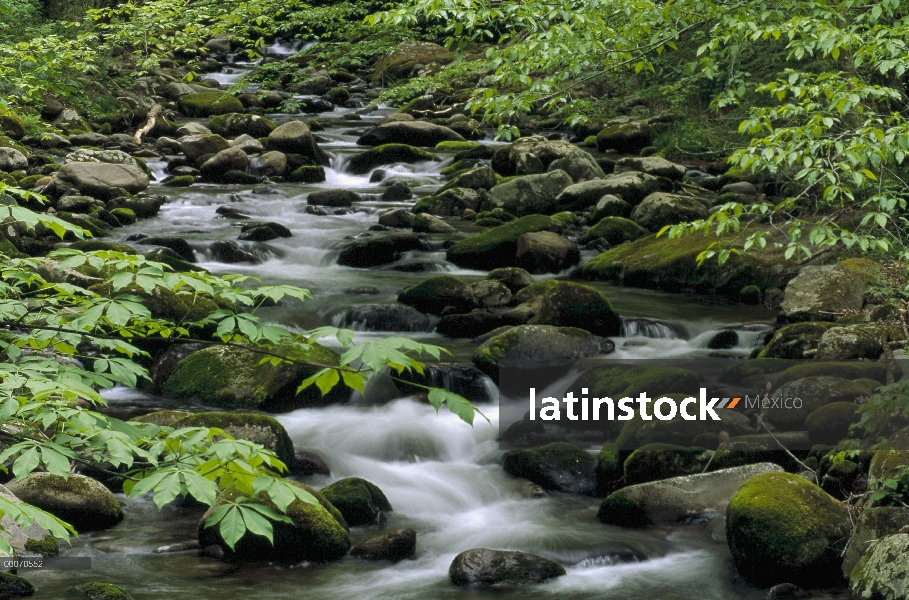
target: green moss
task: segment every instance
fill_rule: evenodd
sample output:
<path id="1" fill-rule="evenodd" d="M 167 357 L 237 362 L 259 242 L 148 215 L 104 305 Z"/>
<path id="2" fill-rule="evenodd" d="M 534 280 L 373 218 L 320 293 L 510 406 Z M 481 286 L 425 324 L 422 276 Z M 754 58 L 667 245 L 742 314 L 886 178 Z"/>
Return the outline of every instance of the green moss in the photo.
<path id="1" fill-rule="evenodd" d="M 458 266 L 488 270 L 500 267 L 515 266 L 518 240 L 524 233 L 543 231 L 561 232 L 561 226 L 549 217 L 542 215 L 529 215 L 509 223 L 495 227 L 489 230 L 456 243 L 447 250 L 447 259 Z"/>
<path id="2" fill-rule="evenodd" d="M 509 330 L 492 338 L 479 347 L 475 356 L 475 362 L 479 365 L 492 365 L 496 364 L 505 356 L 507 352 L 519 339 L 519 334 L 513 330 Z"/>
<path id="3" fill-rule="evenodd" d="M 44 556 L 57 556 L 59 553 L 59 541 L 53 534 L 49 534 L 40 540 L 34 539 L 29 539 L 25 542 L 24 547 L 26 551 Z"/>
<path id="4" fill-rule="evenodd" d="M 29 596 L 33 595 L 36 589 L 27 579 L 6 571 L 0 571 L 0 593 L 6 598 Z"/>
<path id="5" fill-rule="evenodd" d="M 597 145 L 597 140 L 595 135 L 590 135 L 592 136 L 587 136 L 583 141 L 583 146 L 588 147 L 594 147 L 594 149 Z"/>
<path id="6" fill-rule="evenodd" d="M 286 465 L 292 465 L 295 459 L 293 444 L 283 425 L 271 416 L 254 413 L 203 412 L 184 417 L 173 425 L 174 428 L 191 427 L 199 427 L 218 428 L 236 439 L 241 439 L 260 444 L 275 453 L 279 459 Z"/>
<path id="7" fill-rule="evenodd" d="M 135 223 L 137 219 L 137 217 L 134 211 L 128 208 L 114 208 L 109 212 L 123 225 L 129 225 Z"/>
<path id="8" fill-rule="evenodd" d="M 864 258 L 852 258 L 839 261 L 837 265 L 859 276 L 866 285 L 872 282 L 878 277 L 881 268 L 880 264 L 872 260 Z"/>
<path id="9" fill-rule="evenodd" d="M 530 480 L 543 488 L 572 493 L 592 493 L 595 489 L 595 482 L 597 461 L 590 453 L 569 443 L 563 442 L 555 442 L 543 446 L 506 452 L 503 457 L 503 466 L 505 471 L 512 475 Z"/>
<path id="10" fill-rule="evenodd" d="M 189 187 L 195 182 L 195 178 L 191 175 L 181 175 L 167 178 L 162 185 L 169 187 Z"/>
<path id="11" fill-rule="evenodd" d="M 324 94 L 324 98 L 337 105 L 343 105 L 350 98 L 350 91 L 346 88 L 333 88 Z"/>
<path id="12" fill-rule="evenodd" d="M 459 216 L 468 208 L 474 210 L 478 207 L 480 196 L 476 191 L 463 188 L 451 188 L 420 199 L 412 209 L 413 214 L 427 213 L 439 216 Z"/>
<path id="13" fill-rule="evenodd" d="M 34 188 L 38 181 L 46 177 L 45 175 L 37 174 L 24 177 L 18 180 L 18 187 L 23 189 L 30 190 Z"/>
<path id="14" fill-rule="evenodd" d="M 757 376 L 774 374 L 785 370 L 791 366 L 791 361 L 783 359 L 762 359 L 760 360 L 750 360 L 742 361 L 724 368 L 719 377 L 720 382 L 736 385 L 741 384 L 746 378 Z"/>
<path id="15" fill-rule="evenodd" d="M 622 217 L 612 216 L 603 218 L 586 233 L 584 240 L 585 243 L 601 238 L 605 239 L 610 245 L 618 245 L 628 241 L 632 241 L 642 237 L 648 235 L 648 231 L 633 221 Z"/>
<path id="16" fill-rule="evenodd" d="M 757 358 L 803 359 L 805 351 L 815 350 L 822 335 L 835 324 L 827 322 L 806 322 L 787 325 L 779 329 L 759 354 Z"/>
<path id="17" fill-rule="evenodd" d="M 193 117 L 205 117 L 230 113 L 242 113 L 244 109 L 241 102 L 226 92 L 203 92 L 201 93 L 188 94 L 181 96 L 178 103 L 181 111 L 186 115 Z"/>
<path id="18" fill-rule="evenodd" d="M 596 517 L 603 523 L 628 528 L 643 528 L 650 522 L 644 507 L 637 502 L 624 495 L 621 489 L 609 495 L 601 504 Z"/>
<path id="19" fill-rule="evenodd" d="M 130 421 L 142 423 L 148 423 L 160 426 L 174 427 L 176 423 L 182 419 L 193 414 L 185 411 L 171 410 L 162 410 L 143 415 L 133 417 Z"/>
<path id="20" fill-rule="evenodd" d="M 631 485 L 702 472 L 711 456 L 702 448 L 685 447 L 659 443 L 651 443 L 636 450 L 624 461 L 624 471 L 626 484 Z"/>
<path id="21" fill-rule="evenodd" d="M 620 458 L 619 450 L 617 445 L 613 443 L 605 443 L 599 453 L 597 459 L 596 477 L 597 479 L 597 496 L 604 496 L 610 493 L 618 486 L 623 474 L 623 464 Z"/>
<path id="22" fill-rule="evenodd" d="M 861 379 L 871 379 L 883 384 L 887 379 L 887 368 L 886 364 L 871 362 L 850 361 L 846 362 L 817 362 L 813 361 L 791 367 L 782 372 L 774 384 L 774 389 L 778 389 L 784 385 L 793 381 L 807 377 L 828 376 L 852 380 Z"/>
<path id="23" fill-rule="evenodd" d="M 351 477 L 336 482 L 322 489 L 321 493 L 343 516 L 350 526 L 370 525 L 375 523 L 379 512 L 389 512 L 393 510 L 391 504 L 379 487 L 361 478 Z"/>
<path id="24" fill-rule="evenodd" d="M 459 310 L 466 311 L 474 307 L 476 303 L 473 294 L 472 288 L 464 282 L 454 277 L 445 275 L 440 275 L 427 278 L 418 284 L 402 291 L 397 298 L 399 302 L 411 306 L 424 313 L 439 314 L 448 306 L 453 306 Z"/>
<path id="25" fill-rule="evenodd" d="M 608 397 L 617 401 L 625 397 L 636 397 L 644 391 L 652 398 L 658 398 L 662 395 L 683 394 L 696 394 L 701 384 L 699 375 L 692 371 L 675 367 L 624 365 L 609 365 L 588 370 L 572 384 L 572 390 L 588 387 L 590 397 Z"/>
<path id="26" fill-rule="evenodd" d="M 428 161 L 439 161 L 438 157 L 433 153 L 405 144 L 394 143 L 381 145 L 350 158 L 347 164 L 347 169 L 353 174 L 364 174 L 379 166 L 397 163 L 414 163 Z"/>
<path id="27" fill-rule="evenodd" d="M 97 582 L 89 582 L 76 587 L 84 596 L 90 600 L 132 600 L 130 595 L 117 586 L 112 584 Z"/>
<path id="28" fill-rule="evenodd" d="M 15 139 L 22 139 L 26 134 L 26 128 L 22 120 L 13 112 L 6 110 L 0 109 L 0 131 L 9 136 Z"/>
<path id="29" fill-rule="evenodd" d="M 566 230 L 574 227 L 577 222 L 577 216 L 572 211 L 564 211 L 550 216 L 553 220 L 561 225 Z"/>
<path id="30" fill-rule="evenodd" d="M 135 284 L 131 284 L 120 290 L 114 291 L 109 284 L 99 284 L 89 287 L 90 291 L 106 297 L 111 297 L 117 294 L 132 294 L 143 298 L 142 304 L 151 311 L 152 315 L 159 318 L 163 318 L 182 323 L 191 323 L 201 320 L 220 308 L 212 300 L 201 295 L 190 293 L 176 293 L 169 289 L 158 286 L 150 293 Z"/>
<path id="31" fill-rule="evenodd" d="M 276 127 L 276 124 L 271 120 L 261 116 L 238 113 L 230 113 L 213 116 L 210 120 L 209 128 L 213 133 L 227 137 L 232 137 L 244 134 L 257 138 L 267 137 Z"/>
<path id="32" fill-rule="evenodd" d="M 450 152 L 460 152 L 469 151 L 479 147 L 480 144 L 468 141 L 444 141 L 438 143 L 435 147 L 436 150 Z"/>
<path id="33" fill-rule="evenodd" d="M 324 168 L 316 165 L 302 165 L 284 176 L 286 180 L 291 182 L 314 183 L 324 182 L 326 179 Z"/>

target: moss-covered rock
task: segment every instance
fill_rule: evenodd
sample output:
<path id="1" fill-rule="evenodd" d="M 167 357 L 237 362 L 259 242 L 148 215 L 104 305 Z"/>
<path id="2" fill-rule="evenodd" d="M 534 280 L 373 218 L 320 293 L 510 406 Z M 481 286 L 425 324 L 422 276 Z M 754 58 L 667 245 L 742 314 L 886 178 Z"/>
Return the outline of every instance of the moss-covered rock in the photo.
<path id="1" fill-rule="evenodd" d="M 419 233 L 434 233 L 439 234 L 456 232 L 455 228 L 438 217 L 430 214 L 422 213 L 414 214 L 411 224 L 412 231 Z"/>
<path id="2" fill-rule="evenodd" d="M 561 226 L 549 217 L 542 215 L 529 215 L 458 242 L 448 249 L 446 254 L 447 260 L 462 267 L 487 270 L 501 267 L 516 266 L 516 259 L 518 242 L 522 235 L 529 232 L 550 231 L 561 234 Z"/>
<path id="3" fill-rule="evenodd" d="M 603 218 L 592 227 L 585 235 L 584 242 L 587 243 L 601 238 L 606 240 L 609 244 L 615 246 L 623 243 L 627 241 L 632 241 L 649 234 L 648 231 L 633 221 L 619 216 L 608 216 Z"/>
<path id="4" fill-rule="evenodd" d="M 492 168 L 498 173 L 505 177 L 544 173 L 554 161 L 563 158 L 576 151 L 577 147 L 565 140 L 549 140 L 540 136 L 528 136 L 519 139 L 513 143 L 498 148 L 492 158 Z"/>
<path id="5" fill-rule="evenodd" d="M 400 47 L 380 58 L 376 64 L 372 79 L 377 82 L 390 82 L 400 78 L 410 76 L 417 65 L 427 65 L 431 63 L 436 63 L 442 65 L 450 63 L 455 59 L 454 55 L 442 46 L 429 42 L 415 42 L 409 41 L 403 43 Z"/>
<path id="6" fill-rule="evenodd" d="M 654 192 L 646 197 L 631 213 L 631 219 L 643 227 L 653 232 L 657 232 L 666 226 L 675 225 L 680 223 L 706 219 L 708 215 L 708 207 L 697 198 L 661 192 Z"/>
<path id="7" fill-rule="evenodd" d="M 774 385 L 775 390 L 793 381 L 809 377 L 836 377 L 853 380 L 868 378 L 883 384 L 887 382 L 887 368 L 884 364 L 872 362 L 848 361 L 839 362 L 827 361 L 811 361 L 786 368 L 776 379 Z M 786 364 L 782 360 L 779 364 Z"/>
<path id="8" fill-rule="evenodd" d="M 766 473 L 746 481 L 730 500 L 727 511 L 726 533 L 734 564 L 740 575 L 755 585 L 768 586 L 784 582 L 805 586 L 828 585 L 839 580 L 842 559 L 841 552 L 845 545 L 851 525 L 848 509 L 817 486 L 798 476 L 785 473 Z"/>
<path id="9" fill-rule="evenodd" d="M 621 328 L 621 319 L 603 293 L 591 287 L 572 282 L 545 280 L 523 288 L 516 297 L 521 306 L 517 309 L 535 315 L 526 322 L 532 325 L 548 325 L 584 329 L 597 335 L 606 336 L 619 335 Z"/>
<path id="10" fill-rule="evenodd" d="M 192 415 L 192 413 L 186 411 L 172 410 L 161 410 L 131 418 L 130 421 L 142 423 L 148 423 L 159 426 L 169 427 L 173 427 L 181 420 Z"/>
<path id="11" fill-rule="evenodd" d="M 83 596 L 89 600 L 132 600 L 132 597 L 118 586 L 112 584 L 100 582 L 89 582 L 80 585 L 76 588 Z"/>
<path id="12" fill-rule="evenodd" d="M 132 209 L 126 208 L 114 208 L 109 212 L 123 225 L 129 225 L 135 223 L 137 219 L 137 215 Z"/>
<path id="13" fill-rule="evenodd" d="M 587 396 L 603 398 L 607 397 L 616 400 L 626 397 L 635 397 L 644 391 L 652 398 L 675 393 L 686 394 L 696 394 L 701 384 L 699 375 L 692 371 L 675 367 L 629 365 L 608 365 L 587 370 L 570 386 L 573 391 L 578 391 L 582 388 L 588 388 Z"/>
<path id="14" fill-rule="evenodd" d="M 102 530 L 112 527 L 123 519 L 123 511 L 120 504 L 111 492 L 100 483 L 91 478 L 71 473 L 68 478 L 44 472 L 34 472 L 22 480 L 8 483 L 7 488 L 22 501 L 42 509 L 69 523 L 79 532 Z"/>
<path id="15" fill-rule="evenodd" d="M 552 214 L 563 209 L 556 199 L 564 189 L 573 184 L 571 177 L 561 169 L 544 173 L 521 176 L 501 182 L 489 191 L 489 205 L 493 208 L 500 208 L 517 216 L 522 216 L 538 214 Z"/>
<path id="16" fill-rule="evenodd" d="M 464 152 L 476 149 L 481 145 L 477 143 L 469 141 L 444 141 L 437 144 L 434 148 L 438 151 L 453 152 Z"/>
<path id="17" fill-rule="evenodd" d="M 218 428 L 234 438 L 250 441 L 261 445 L 276 454 L 278 458 L 287 466 L 293 465 L 295 460 L 293 443 L 283 425 L 274 418 L 270 416 L 254 413 L 203 412 L 187 416 L 174 423 L 173 428 L 192 427 L 199 427 Z"/>
<path id="18" fill-rule="evenodd" d="M 350 547 L 349 536 L 344 518 L 332 504 L 320 493 L 306 485 L 295 481 L 288 482 L 312 494 L 319 503 L 311 504 L 297 499 L 290 504 L 284 514 L 290 518 L 293 523 L 273 522 L 273 544 L 261 536 L 248 532 L 238 541 L 233 549 L 229 548 L 221 536 L 217 526 L 204 527 L 213 510 L 225 502 L 236 500 L 241 494 L 234 488 L 229 488 L 220 494 L 216 503 L 200 520 L 198 527 L 199 544 L 203 549 L 213 545 L 220 547 L 226 558 L 240 562 L 275 562 L 283 564 L 294 564 L 302 561 L 329 562 L 342 558 Z M 264 504 L 277 512 L 277 507 L 265 491 L 256 496 Z"/>
<path id="19" fill-rule="evenodd" d="M 210 119 L 210 132 L 226 137 L 231 138 L 246 134 L 254 138 L 261 138 L 266 137 L 276 128 L 276 124 L 271 120 L 259 115 L 236 113 L 218 114 Z"/>
<path id="20" fill-rule="evenodd" d="M 857 402 L 862 398 L 870 396 L 870 391 L 867 385 L 839 377 L 825 376 L 814 376 L 796 380 L 775 388 L 771 396 L 775 398 L 792 399 L 788 408 L 784 403 L 772 404 L 764 408 L 765 417 L 776 427 L 786 431 L 801 430 L 805 426 L 807 417 L 815 411 L 832 403 Z M 794 402 L 798 398 L 802 403 L 797 407 Z"/>
<path id="21" fill-rule="evenodd" d="M 703 472 L 713 453 L 702 448 L 691 448 L 666 444 L 648 444 L 634 451 L 624 462 L 625 481 L 630 485 Z"/>
<path id="22" fill-rule="evenodd" d="M 889 339 L 887 329 L 882 325 L 875 323 L 862 323 L 842 327 L 838 326 L 829 328 L 821 337 L 817 344 L 816 360 L 845 360 L 864 359 L 877 360 L 884 353 L 884 346 Z"/>
<path id="23" fill-rule="evenodd" d="M 723 420 L 719 421 L 686 420 L 678 418 L 666 421 L 655 419 L 648 421 L 642 420 L 638 414 L 624 424 L 615 442 L 621 450 L 628 451 L 650 444 L 660 443 L 687 447 L 692 446 L 702 446 L 708 449 L 707 442 L 711 445 L 710 449 L 715 449 L 718 442 L 717 435 L 723 432 L 733 436 L 746 435 L 754 432 L 746 416 L 736 413 L 730 415 L 723 413 Z M 673 393 L 654 394 L 654 398 L 666 396 L 680 403 L 691 394 Z M 702 436 L 706 436 L 700 444 L 697 439 Z M 691 412 L 697 412 L 694 407 Z"/>
<path id="24" fill-rule="evenodd" d="M 36 590 L 35 586 L 25 578 L 9 572 L 4 571 L 0 571 L 0 597 L 6 598 L 25 597 L 32 596 Z"/>
<path id="25" fill-rule="evenodd" d="M 757 358 L 803 359 L 806 352 L 816 350 L 821 337 L 834 324 L 829 322 L 806 322 L 787 325 L 776 331 L 771 339 L 761 351 Z"/>
<path id="26" fill-rule="evenodd" d="M 93 292 L 106 297 L 110 297 L 120 294 L 130 294 L 138 296 L 143 299 L 142 303 L 155 317 L 167 319 L 180 323 L 194 322 L 204 318 L 219 308 L 212 300 L 193 293 L 176 293 L 169 289 L 157 285 L 150 293 L 136 285 L 130 285 L 120 290 L 114 291 L 109 284 L 95 284 L 88 289 Z"/>
<path id="27" fill-rule="evenodd" d="M 388 532 L 376 538 L 371 539 L 359 544 L 351 549 L 351 555 L 361 559 L 374 561 L 385 560 L 396 562 L 409 558 L 413 558 L 416 552 L 416 532 L 412 529 L 401 529 Z"/>
<path id="28" fill-rule="evenodd" d="M 503 457 L 504 470 L 514 476 L 527 479 L 547 489 L 576 494 L 593 494 L 597 486 L 597 457 L 569 443 L 557 442 L 543 446 L 506 452 Z"/>
<path id="29" fill-rule="evenodd" d="M 604 444 L 597 456 L 596 477 L 596 495 L 601 497 L 607 495 L 620 485 L 620 481 L 624 474 L 624 470 L 617 444 L 611 443 Z"/>
<path id="30" fill-rule="evenodd" d="M 878 450 L 872 458 L 869 466 L 868 477 L 868 485 L 869 489 L 878 489 L 886 480 L 897 480 L 901 478 L 905 465 L 909 465 L 909 451 L 905 450 Z"/>
<path id="31" fill-rule="evenodd" d="M 381 145 L 350 158 L 347 164 L 347 169 L 353 174 L 364 174 L 379 166 L 400 163 L 406 163 L 410 164 L 420 162 L 439 161 L 438 156 L 430 152 L 404 144 L 393 143 Z"/>
<path id="32" fill-rule="evenodd" d="M 540 583 L 548 579 L 567 574 L 563 566 L 556 562 L 536 555 L 521 552 L 493 550 L 484 548 L 479 548 L 463 552 L 456 556 L 449 568 L 449 575 L 453 584 L 461 586 L 506 587 Z"/>
<path id="33" fill-rule="evenodd" d="M 607 124 L 596 136 L 597 146 L 600 151 L 613 150 L 622 154 L 634 154 L 651 145 L 656 132 L 650 125 L 624 117 Z"/>
<path id="34" fill-rule="evenodd" d="M 321 493 L 341 514 L 350 526 L 370 525 L 376 523 L 382 513 L 387 513 L 393 510 L 391 505 L 380 488 L 374 484 L 361 478 L 352 477 L 340 480 L 322 489 Z"/>
<path id="35" fill-rule="evenodd" d="M 427 213 L 438 216 L 460 216 L 468 209 L 476 211 L 485 198 L 485 194 L 474 189 L 462 188 L 450 188 L 419 200 L 413 208 L 414 214 Z"/>
<path id="36" fill-rule="evenodd" d="M 782 316 L 790 322 L 809 321 L 829 321 L 852 312 L 860 311 L 864 302 L 865 284 L 860 276 L 838 265 L 829 265 L 823 266 L 807 265 L 785 286 L 785 295 L 782 305 Z"/>
<path id="37" fill-rule="evenodd" d="M 841 440 L 848 436 L 851 425 L 858 422 L 860 418 L 858 411 L 859 405 L 851 402 L 834 402 L 816 409 L 807 416 L 804 423 L 809 435 L 809 439 L 812 444 L 822 444 L 834 446 Z"/>
<path id="38" fill-rule="evenodd" d="M 376 236 L 356 240 L 342 249 L 338 258 L 338 264 L 345 266 L 364 268 L 391 263 L 399 260 L 404 252 L 423 249 L 423 243 L 416 233 L 394 233 L 386 236 Z"/>
<path id="39" fill-rule="evenodd" d="M 325 366 L 338 365 L 338 358 L 335 353 L 314 342 L 307 351 L 289 346 L 280 348 L 276 353 L 300 362 L 293 364 L 260 364 L 261 355 L 242 348 L 230 346 L 213 346 L 196 351 L 179 362 L 164 384 L 163 390 L 166 394 L 179 399 L 195 399 L 205 404 L 226 407 L 239 407 L 278 411 L 322 404 L 346 399 L 347 391 L 342 385 L 323 397 L 314 386 L 296 394 L 297 386 L 306 378 Z"/>
<path id="40" fill-rule="evenodd" d="M 242 103 L 234 97 L 224 92 L 202 92 L 198 93 L 186 94 L 180 97 L 178 104 L 182 113 L 191 117 L 206 117 L 231 113 L 242 113 L 244 109 Z"/>
<path id="41" fill-rule="evenodd" d="M 406 289 L 399 294 L 398 301 L 413 307 L 422 312 L 439 315 L 447 307 L 452 307 L 459 312 L 467 312 L 478 305 L 470 285 L 452 276 L 441 275 L 427 278 L 416 285 Z"/>
<path id="42" fill-rule="evenodd" d="M 906 598 L 909 587 L 909 563 L 904 559 L 909 551 L 909 534 L 896 534 L 883 537 L 870 543 L 865 553 L 855 566 L 850 575 L 850 588 L 854 598 L 864 600 L 902 600 Z"/>
<path id="43" fill-rule="evenodd" d="M 903 507 L 870 507 L 862 511 L 857 520 L 845 552 L 842 566 L 843 576 L 848 579 L 852 571 L 861 558 L 866 552 L 870 543 L 880 538 L 898 533 L 903 527 L 909 526 L 909 508 Z"/>

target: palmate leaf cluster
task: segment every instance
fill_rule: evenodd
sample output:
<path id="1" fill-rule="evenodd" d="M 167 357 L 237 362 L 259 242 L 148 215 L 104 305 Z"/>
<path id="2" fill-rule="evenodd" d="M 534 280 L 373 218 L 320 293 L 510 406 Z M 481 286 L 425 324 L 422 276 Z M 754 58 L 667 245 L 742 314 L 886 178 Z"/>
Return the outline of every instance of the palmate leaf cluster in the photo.
<path id="1" fill-rule="evenodd" d="M 289 346 L 302 349 L 329 335 L 346 348 L 339 365 L 312 365 L 323 369 L 299 387 L 317 386 L 326 393 L 342 380 L 351 389 L 362 389 L 370 373 L 390 367 L 396 373 L 422 369 L 421 356 L 438 358 L 443 349 L 399 337 L 357 344 L 351 331 L 328 327 L 299 335 L 260 319 L 256 311 L 267 303 L 307 300 L 307 290 L 287 285 L 257 285 L 255 278 L 233 275 L 219 277 L 203 272 L 180 273 L 145 257 L 110 251 L 83 252 L 67 248 L 51 252 L 46 258 L 28 258 L 0 255 L 0 464 L 18 480 L 39 469 L 66 477 L 74 466 L 88 466 L 124 480 L 124 491 L 132 498 L 150 492 L 159 508 L 179 497 L 190 497 L 212 506 L 222 489 L 237 489 L 237 499 L 217 507 L 207 524 L 218 528 L 231 547 L 246 531 L 271 538 L 271 521 L 287 519 L 280 514 L 293 501 L 315 502 L 313 496 L 280 478 L 286 468 L 273 453 L 252 442 L 234 439 L 218 428 L 190 427 L 176 428 L 120 420 L 103 414 L 104 400 L 99 391 L 117 385 L 135 387 L 150 376 L 143 365 L 149 342 L 231 344 L 253 349 L 270 363 L 293 362 L 284 355 Z M 223 307 L 197 321 L 157 319 L 143 303 L 143 297 L 159 289 L 170 291 L 191 307 L 201 298 L 213 300 Z M 62 538 L 73 532 L 67 525 L 28 505 L 11 506 L 0 498 L 0 511 L 25 527 L 35 521 Z M 81 237 L 88 233 L 53 217 L 16 207 L 8 219 Z M 472 422 L 475 410 L 469 402 L 449 392 L 430 390 L 430 400 L 438 410 L 443 403 L 465 421 Z M 268 494 L 279 513 L 255 500 L 262 493 Z M 111 293 L 101 295 L 77 283 L 86 280 Z M 0 551 L 11 552 L 8 544 L 0 537 Z M 16 191 L 0 183 L 0 192 Z"/>

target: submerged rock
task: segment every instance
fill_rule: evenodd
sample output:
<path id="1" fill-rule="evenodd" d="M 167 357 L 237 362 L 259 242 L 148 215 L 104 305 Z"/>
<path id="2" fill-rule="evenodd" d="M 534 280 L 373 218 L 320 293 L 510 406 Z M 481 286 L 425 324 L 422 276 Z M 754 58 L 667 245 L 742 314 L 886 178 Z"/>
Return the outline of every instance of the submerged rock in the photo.
<path id="1" fill-rule="evenodd" d="M 381 536 L 366 541 L 352 548 L 350 554 L 361 559 L 374 561 L 383 560 L 388 560 L 392 562 L 398 562 L 405 559 L 414 557 L 416 552 L 416 532 L 412 529 L 402 529 L 389 532 Z"/>
<path id="2" fill-rule="evenodd" d="M 559 563 L 536 555 L 521 552 L 496 550 L 478 548 L 463 552 L 455 557 L 449 569 L 449 575 L 453 584 L 461 586 L 487 586 L 491 587 L 523 585 L 543 582 L 548 579 L 565 575 L 566 571 Z"/>
<path id="3" fill-rule="evenodd" d="M 512 475 L 530 480 L 546 489 L 575 494 L 592 494 L 596 489 L 596 481 L 597 457 L 569 443 L 553 443 L 540 447 L 506 452 L 503 457 L 504 470 Z"/>

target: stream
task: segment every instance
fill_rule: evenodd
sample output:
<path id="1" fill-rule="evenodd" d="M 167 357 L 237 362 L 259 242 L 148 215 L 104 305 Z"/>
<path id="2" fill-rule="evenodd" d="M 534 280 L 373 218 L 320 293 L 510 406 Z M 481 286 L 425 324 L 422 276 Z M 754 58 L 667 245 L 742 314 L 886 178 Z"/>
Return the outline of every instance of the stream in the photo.
<path id="1" fill-rule="evenodd" d="M 86 581 L 111 581 L 123 587 L 136 599 L 186 598 L 210 600 L 229 598 L 312 599 L 537 598 L 643 600 L 758 600 L 767 594 L 736 579 L 719 520 L 636 531 L 603 525 L 595 518 L 600 499 L 559 494 L 539 495 L 529 483 L 504 473 L 498 444 L 497 405 L 480 405 L 493 424 L 480 420 L 473 427 L 412 398 L 402 398 L 380 407 L 352 404 L 300 410 L 276 416 L 287 429 L 297 449 L 315 452 L 323 457 L 333 473 L 304 480 L 317 489 L 344 477 L 363 477 L 380 486 L 393 506 L 386 529 L 409 527 L 417 531 L 417 558 L 395 564 L 367 562 L 350 557 L 326 565 L 232 567 L 191 550 L 156 554 L 155 548 L 195 539 L 200 511 L 171 504 L 160 513 L 149 498 L 124 499 L 125 520 L 110 530 L 80 535 L 62 555 L 92 557 L 93 571 L 34 571 L 27 574 L 39 589 L 38 597 L 63 597 L 67 587 Z M 444 251 L 414 253 L 387 269 L 359 269 L 337 266 L 336 258 L 345 238 L 364 233 L 386 208 L 411 207 L 415 201 L 385 202 L 370 175 L 354 176 L 343 169 L 348 156 L 365 150 L 354 143 L 361 133 L 393 110 L 362 111 L 361 121 L 343 119 L 353 109 L 338 109 L 317 115 L 325 129 L 316 133 L 332 160 L 323 184 L 272 183 L 266 195 L 254 186 L 195 184 L 189 188 L 167 188 L 153 182 L 150 191 L 170 197 L 158 216 L 116 230 L 111 241 L 125 241 L 137 234 L 184 237 L 196 248 L 200 266 L 218 274 L 237 273 L 259 277 L 265 284 L 292 284 L 308 288 L 314 295 L 310 301 L 268 309 L 267 319 L 301 330 L 332 324 L 356 329 L 358 340 L 397 333 L 371 330 L 367 316 L 373 305 L 393 306 L 398 292 L 432 274 L 447 273 L 471 281 L 485 278 L 486 272 L 466 270 L 446 262 Z M 708 354 L 707 342 L 720 329 L 737 329 L 740 344 L 724 354 L 747 356 L 755 339 L 775 318 L 772 312 L 709 298 L 589 283 L 604 292 L 624 319 L 623 337 L 615 337 L 617 358 L 695 357 Z M 479 547 L 527 551 L 559 561 L 568 574 L 540 585 L 509 591 L 464 590 L 449 583 L 448 568 L 456 553 Z M 289 227 L 294 236 L 265 243 L 236 242 L 263 260 L 260 264 L 218 262 L 205 250 L 213 240 L 236 240 L 241 221 L 219 218 L 215 210 L 227 204 L 258 221 L 275 221 Z M 451 162 L 452 154 L 439 153 L 444 162 L 383 167 L 387 176 L 407 178 L 416 197 L 427 195 L 442 184 L 441 170 Z M 206 409 L 119 388 L 106 393 L 112 412 L 128 417 L 164 408 Z M 365 198 L 348 214 L 324 216 L 305 213 L 307 194 L 315 189 L 352 189 Z M 469 340 L 453 340 L 432 332 L 433 323 L 415 322 L 400 334 L 444 346 L 453 352 L 452 361 L 469 362 L 474 346 Z M 212 76 L 227 85 L 253 65 L 236 64 Z M 467 222 L 456 224 L 457 234 L 431 236 L 435 243 L 482 231 Z M 350 530 L 353 545 L 376 535 L 377 528 L 358 527 Z M 164 160 L 148 162 L 160 183 L 166 172 Z M 345 290 L 367 286 L 378 289 L 375 295 L 352 295 Z M 274 54 L 292 53 L 300 46 L 275 44 Z M 302 115 L 268 115 L 279 124 Z M 141 250 L 150 249 L 139 241 L 128 241 Z M 412 271 L 399 270 L 402 264 L 416 265 Z M 583 250 L 582 261 L 596 253 Z"/>

